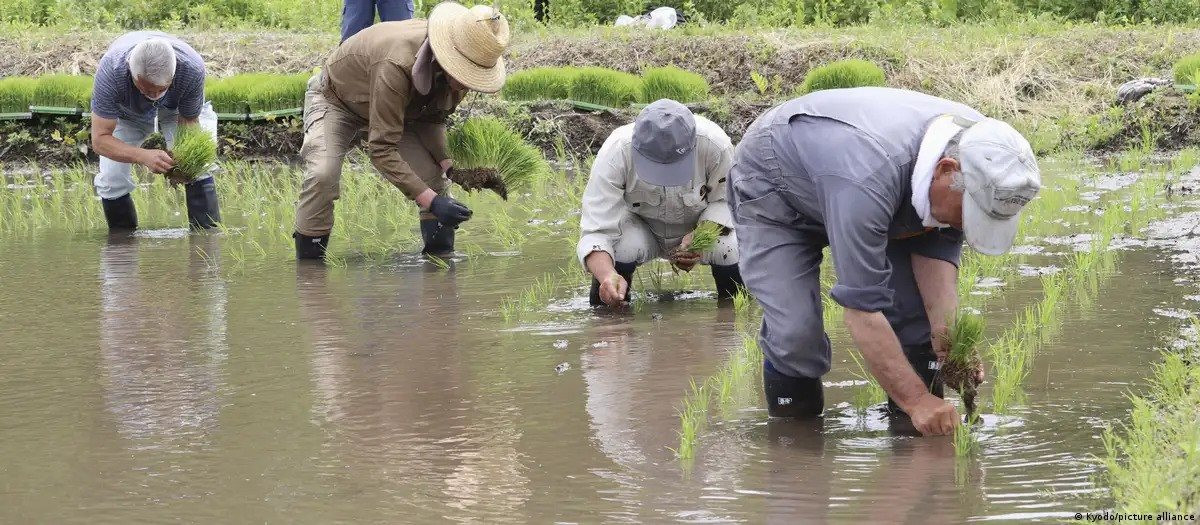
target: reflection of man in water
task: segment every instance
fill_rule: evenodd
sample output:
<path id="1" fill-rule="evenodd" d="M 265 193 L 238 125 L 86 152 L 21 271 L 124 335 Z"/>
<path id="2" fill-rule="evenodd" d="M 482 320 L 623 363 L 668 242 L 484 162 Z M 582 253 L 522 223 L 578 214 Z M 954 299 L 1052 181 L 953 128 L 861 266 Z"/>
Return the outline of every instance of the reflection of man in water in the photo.
<path id="1" fill-rule="evenodd" d="M 150 256 L 149 250 L 139 255 L 137 238 L 113 238 L 102 248 L 100 272 L 101 317 L 100 338 L 102 368 L 106 377 L 105 397 L 108 408 L 116 418 L 119 432 L 128 439 L 149 441 L 151 446 L 166 446 L 170 443 L 189 444 L 200 442 L 216 427 L 221 405 L 217 393 L 221 386 L 221 368 L 227 356 L 226 323 L 226 285 L 209 263 L 217 259 L 218 237 L 192 236 L 189 263 L 187 284 L 201 284 L 178 290 L 172 290 L 180 281 L 156 282 L 139 271 L 139 257 Z"/>
<path id="2" fill-rule="evenodd" d="M 955 409 L 943 400 L 935 372 L 948 347 L 945 322 L 957 310 L 957 272 L 963 236 L 974 249 L 994 256 L 1006 252 L 1014 241 L 1020 212 L 1040 189 L 1040 175 L 1030 145 L 1015 129 L 961 104 L 914 92 L 881 87 L 820 91 L 774 107 L 756 120 L 738 147 L 730 177 L 730 193 L 746 284 L 764 308 L 764 318 L 759 341 L 765 355 L 763 374 L 769 412 L 775 416 L 814 416 L 824 408 L 821 378 L 830 368 L 831 348 L 822 324 L 819 273 L 823 247 L 830 245 L 838 280 L 830 295 L 845 308 L 845 323 L 874 375 L 894 402 L 895 412 L 904 411 L 923 434 L 947 434 L 960 422 Z"/>

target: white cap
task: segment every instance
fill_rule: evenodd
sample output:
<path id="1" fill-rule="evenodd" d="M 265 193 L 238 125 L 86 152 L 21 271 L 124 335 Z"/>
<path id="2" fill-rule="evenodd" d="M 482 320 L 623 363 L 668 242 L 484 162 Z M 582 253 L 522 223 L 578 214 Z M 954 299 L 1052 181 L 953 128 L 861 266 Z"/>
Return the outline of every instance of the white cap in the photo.
<path id="1" fill-rule="evenodd" d="M 962 208 L 964 233 L 968 244 L 977 251 L 989 255 L 999 255 L 1008 251 L 1014 242 L 1022 209 L 1036 196 L 1041 187 L 1040 172 L 1030 145 L 1019 132 L 1006 123 L 990 118 L 971 125 L 960 138 L 958 159 L 966 186 Z"/>

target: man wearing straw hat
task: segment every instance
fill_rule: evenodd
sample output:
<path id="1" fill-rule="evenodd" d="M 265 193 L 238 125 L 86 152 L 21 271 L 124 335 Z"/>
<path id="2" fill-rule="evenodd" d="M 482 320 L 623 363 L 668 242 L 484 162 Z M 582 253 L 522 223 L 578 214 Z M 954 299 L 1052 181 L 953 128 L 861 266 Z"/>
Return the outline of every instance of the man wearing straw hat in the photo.
<path id="1" fill-rule="evenodd" d="M 495 93 L 503 86 L 506 72 L 502 55 L 508 47 L 509 29 L 506 19 L 492 7 L 479 5 L 469 8 L 453 2 L 443 2 L 434 8 L 428 20 L 385 22 L 364 29 L 342 43 L 327 60 L 322 72 L 310 79 L 304 109 L 304 139 L 300 154 L 304 162 L 304 178 L 298 202 L 294 236 L 298 259 L 324 259 L 334 221 L 334 202 L 338 199 L 343 160 L 359 133 L 366 132 L 365 145 L 373 165 L 381 175 L 419 205 L 424 254 L 445 255 L 454 251 L 454 230 L 471 216 L 471 210 L 448 195 L 448 181 L 444 173 L 454 164 L 448 152 L 445 121 L 468 91 Z"/>
<path id="2" fill-rule="evenodd" d="M 942 390 L 937 372 L 948 348 L 946 320 L 957 311 L 957 271 L 963 239 L 981 254 L 1000 255 L 1012 247 L 1022 209 L 1040 191 L 1040 172 L 1028 142 L 1012 127 L 959 103 L 911 91 L 875 87 L 818 91 L 777 106 L 756 119 L 738 146 L 730 176 L 730 200 L 737 229 L 743 277 L 765 312 L 759 342 L 764 355 L 763 378 L 770 416 L 813 417 L 823 410 L 822 376 L 830 370 L 831 347 L 822 322 L 819 273 L 823 247 L 830 246 L 837 280 L 829 294 L 845 308 L 844 321 L 872 374 L 888 394 L 891 414 L 909 416 L 915 429 L 924 434 L 949 434 L 960 422 L 954 407 L 941 399 Z"/>

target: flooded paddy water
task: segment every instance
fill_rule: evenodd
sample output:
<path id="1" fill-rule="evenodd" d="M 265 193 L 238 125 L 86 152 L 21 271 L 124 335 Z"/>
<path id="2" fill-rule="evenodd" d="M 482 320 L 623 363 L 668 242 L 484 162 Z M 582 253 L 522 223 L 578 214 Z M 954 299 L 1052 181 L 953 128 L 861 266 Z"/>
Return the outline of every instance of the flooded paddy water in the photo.
<path id="1" fill-rule="evenodd" d="M 368 258 L 351 255 L 329 269 L 280 260 L 245 265 L 236 230 L 204 235 L 162 228 L 110 239 L 100 230 L 0 236 L 0 364 L 0 522 L 141 521 L 328 522 L 829 522 L 858 521 L 950 523 L 968 520 L 1058 520 L 1112 505 L 1099 481 L 1102 429 L 1129 413 L 1128 391 L 1139 391 L 1165 340 L 1179 334 L 1180 318 L 1197 309 L 1194 263 L 1180 254 L 1179 232 L 1200 223 L 1175 197 L 1169 222 L 1112 243 L 1118 260 L 1089 300 L 1060 305 L 1061 328 L 1037 353 L 1017 402 L 1003 414 L 992 414 L 990 383 L 984 383 L 980 452 L 959 460 L 950 438 L 915 438 L 893 429 L 878 404 L 861 411 L 853 402 L 861 385 L 846 336 L 834 326 L 834 369 L 826 378 L 826 416 L 815 422 L 768 421 L 756 384 L 747 385 L 744 407 L 710 417 L 691 460 L 678 459 L 681 402 L 691 385 L 715 374 L 742 343 L 743 321 L 731 307 L 718 307 L 704 269 L 692 280 L 660 275 L 670 301 L 652 293 L 626 313 L 595 312 L 586 307 L 586 280 L 573 266 L 570 222 L 555 235 L 530 239 L 513 250 L 458 257 L 446 268 L 406 252 Z M 1002 286 L 974 288 L 993 297 L 981 304 L 993 338 L 1042 295 L 1038 274 L 1058 268 L 1089 230 L 1073 218 L 1095 215 L 1088 193 L 1118 192 L 1132 180 L 1108 176 L 1081 186 L 1079 210 L 1057 210 L 1055 231 L 1027 239 Z M 524 314 L 502 314 L 541 275 L 559 283 Z M 639 270 L 638 292 L 655 288 L 661 268 Z M 1074 166 L 1049 166 L 1046 177 L 1074 177 Z M 466 232 L 487 219 L 478 212 Z"/>

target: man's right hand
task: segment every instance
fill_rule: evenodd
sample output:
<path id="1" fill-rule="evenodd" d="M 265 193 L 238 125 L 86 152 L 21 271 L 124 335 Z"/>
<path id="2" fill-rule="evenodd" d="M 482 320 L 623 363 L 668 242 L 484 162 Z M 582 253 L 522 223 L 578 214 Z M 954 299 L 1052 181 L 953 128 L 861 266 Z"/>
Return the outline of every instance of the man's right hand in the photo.
<path id="1" fill-rule="evenodd" d="M 599 297 L 606 304 L 613 307 L 619 306 L 624 302 L 626 294 L 628 290 L 628 283 L 616 271 L 612 271 L 609 275 L 600 280 Z"/>
<path id="2" fill-rule="evenodd" d="M 461 223 L 469 219 L 472 215 L 472 211 L 460 202 L 450 197 L 442 195 L 438 195 L 433 198 L 429 207 L 429 212 L 435 216 L 440 224 L 447 227 L 456 228 Z"/>
<path id="3" fill-rule="evenodd" d="M 143 149 L 140 155 L 140 159 L 138 163 L 155 173 L 165 173 L 175 166 L 175 162 L 171 155 L 165 151 L 158 149 Z"/>
<path id="4" fill-rule="evenodd" d="M 919 400 L 915 406 L 908 412 L 915 428 L 924 436 L 939 435 L 950 435 L 961 421 L 956 409 L 948 402 L 931 394 L 925 393 Z"/>

